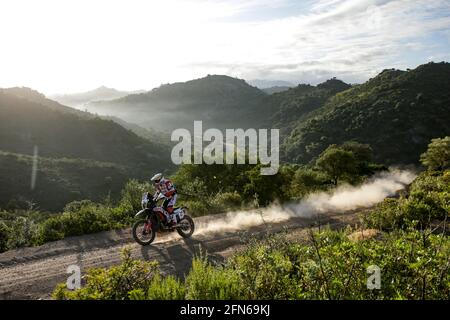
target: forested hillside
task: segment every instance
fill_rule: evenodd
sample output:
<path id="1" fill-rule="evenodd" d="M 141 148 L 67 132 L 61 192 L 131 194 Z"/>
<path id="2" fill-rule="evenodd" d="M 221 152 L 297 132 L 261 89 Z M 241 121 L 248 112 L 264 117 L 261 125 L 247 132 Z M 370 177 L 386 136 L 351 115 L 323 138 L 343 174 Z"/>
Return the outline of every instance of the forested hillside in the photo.
<path id="1" fill-rule="evenodd" d="M 160 146 L 143 139 L 113 122 L 97 118 L 85 118 L 66 112 L 52 109 L 44 105 L 6 93 L 0 92 L 0 143 L 0 150 L 26 154 L 30 154 L 34 146 L 38 145 L 40 155 L 47 157 L 63 157 L 89 159 L 126 164 L 132 164 L 136 166 L 155 165 L 166 155 Z"/>
<path id="2" fill-rule="evenodd" d="M 171 166 L 169 149 L 167 145 L 162 144 L 157 137 L 153 141 L 141 137 L 110 120 L 106 120 L 59 104 L 32 90 L 25 88 L 0 89 L 0 156 L 2 165 L 0 178 L 4 187 L 0 195 L 0 207 L 23 205 L 27 201 L 33 202 L 42 209 L 53 210 L 61 210 L 67 202 L 84 199 L 98 200 L 110 194 L 114 199 L 129 178 L 145 178 L 154 171 L 170 170 Z M 31 157 L 36 145 L 38 152 L 36 190 L 30 191 L 32 163 Z"/>
<path id="3" fill-rule="evenodd" d="M 350 85 L 343 82 L 337 79 L 331 79 L 316 86 L 305 84 L 301 84 L 284 92 L 276 93 L 267 98 L 267 104 L 271 105 L 273 113 L 270 119 L 270 123 L 273 128 L 280 128 L 283 137 L 289 135 L 295 125 L 303 121 L 312 115 L 314 111 L 321 108 L 327 101 L 330 98 L 339 92 L 349 89 Z"/>
<path id="4" fill-rule="evenodd" d="M 115 200 L 119 195 L 123 187 L 130 177 L 134 177 L 129 167 L 111 163 L 88 160 L 63 158 L 39 158 L 37 164 L 36 181 L 35 188 L 31 189 L 31 177 L 33 162 L 33 157 L 31 156 L 0 151 L 0 183 L 2 187 L 0 191 L 0 208 L 5 208 L 9 210 L 28 208 L 32 207 L 54 211 L 61 210 L 67 203 L 76 200 L 90 199 L 94 201 L 102 201 L 109 197 Z"/>
<path id="5" fill-rule="evenodd" d="M 301 115 L 295 125 L 294 129 L 284 144 L 285 160 L 303 163 L 307 163 L 316 157 L 330 144 L 353 140 L 370 144 L 373 149 L 375 160 L 388 164 L 403 164 L 418 163 L 417 155 L 426 150 L 427 143 L 430 139 L 450 134 L 450 64 L 442 62 L 422 65 L 413 70 L 404 71 L 389 69 L 363 84 L 354 86 L 348 90 L 338 93 L 331 98 L 321 107 L 316 110 L 314 116 L 306 119 Z"/>

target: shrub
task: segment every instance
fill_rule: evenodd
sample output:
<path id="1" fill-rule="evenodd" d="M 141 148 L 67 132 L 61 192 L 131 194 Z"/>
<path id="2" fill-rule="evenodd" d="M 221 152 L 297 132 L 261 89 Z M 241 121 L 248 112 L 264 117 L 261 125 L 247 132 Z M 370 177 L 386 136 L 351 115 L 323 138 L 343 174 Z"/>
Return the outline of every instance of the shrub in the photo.
<path id="1" fill-rule="evenodd" d="M 244 185 L 242 193 L 246 201 L 253 201 L 256 193 L 260 205 L 267 205 L 271 202 L 277 200 L 283 201 L 288 199 L 289 194 L 284 190 L 286 182 L 290 180 L 291 173 L 289 169 L 285 170 L 282 166 L 276 175 L 261 175 L 260 173 L 261 165 L 257 165 L 245 173 L 248 182 Z"/>
<path id="2" fill-rule="evenodd" d="M 372 228 L 376 228 L 382 230 L 392 230 L 396 228 L 404 226 L 406 220 L 406 216 L 402 210 L 400 204 L 403 200 L 388 198 L 377 204 L 375 208 L 363 217 L 364 224 Z"/>
<path id="3" fill-rule="evenodd" d="M 209 214 L 213 213 L 207 205 L 205 201 L 186 201 L 182 204 L 188 208 L 189 215 L 193 217 L 195 217 Z"/>
<path id="4" fill-rule="evenodd" d="M 37 224 L 29 218 L 25 217 L 19 217 L 13 221 L 10 226 L 10 230 L 13 230 L 9 234 L 8 244 L 8 248 L 14 248 L 18 247 L 29 246 L 37 244 L 39 240 L 39 228 Z"/>
<path id="5" fill-rule="evenodd" d="M 61 215 L 60 218 L 64 227 L 64 232 L 65 236 L 71 236 L 80 235 L 98 232 L 112 229 L 114 225 L 109 216 L 107 211 L 105 210 L 106 208 L 96 204 L 88 204 L 81 207 L 78 211 L 74 212 L 66 212 Z"/>
<path id="6" fill-rule="evenodd" d="M 201 300 L 205 299 L 212 300 L 223 300 L 238 299 L 241 297 L 240 292 L 240 287 L 238 274 L 234 270 L 217 267 L 213 267 L 207 260 L 206 257 L 201 256 L 193 259 L 192 268 L 186 278 L 185 283 L 187 293 L 186 294 L 186 299 Z"/>
<path id="7" fill-rule="evenodd" d="M 73 236 L 94 233 L 109 230 L 116 228 L 122 227 L 131 221 L 132 217 L 120 207 L 114 208 L 106 207 L 102 205 L 94 203 L 90 201 L 78 201 L 69 204 L 65 207 L 67 211 L 62 214 L 52 217 L 42 223 L 40 229 L 40 243 L 62 239 L 68 236 Z"/>
<path id="8" fill-rule="evenodd" d="M 0 252 L 3 252 L 7 250 L 8 248 L 8 242 L 10 231 L 6 224 L 4 222 L 0 221 Z"/>
<path id="9" fill-rule="evenodd" d="M 150 300 L 181 300 L 185 299 L 186 293 L 186 289 L 183 283 L 174 277 L 173 276 L 169 276 L 162 278 L 159 274 L 155 274 L 148 289 L 146 298 Z"/>
<path id="10" fill-rule="evenodd" d="M 146 262 L 132 259 L 130 250 L 124 249 L 122 252 L 122 261 L 120 265 L 105 269 L 100 268 L 90 269 L 86 277 L 86 284 L 83 288 L 73 291 L 67 289 L 66 285 L 62 284 L 57 287 L 53 294 L 53 298 L 58 300 L 71 299 L 77 299 L 84 300 L 89 299 L 112 300 L 110 299 L 122 300 L 130 298 L 130 292 L 137 289 L 137 292 L 144 291 L 149 287 L 154 276 L 159 272 L 157 262 Z"/>
<path id="11" fill-rule="evenodd" d="M 132 224 L 135 212 L 131 212 L 131 214 L 127 209 L 120 205 L 120 206 L 116 207 L 108 208 L 105 210 L 109 216 L 110 222 L 114 224 L 113 228 L 118 228 L 127 226 L 131 224 Z"/>
<path id="12" fill-rule="evenodd" d="M 239 276 L 238 280 L 245 291 L 245 299 L 288 299 L 294 297 L 297 286 L 296 280 L 292 276 L 294 269 L 294 265 L 287 255 L 281 250 L 276 249 L 266 244 L 258 244 L 245 251 L 245 254 L 240 254 L 234 257 L 231 262 L 230 267 L 236 271 Z"/>
<path id="13" fill-rule="evenodd" d="M 235 191 L 233 192 L 223 192 L 216 194 L 214 198 L 212 199 L 211 204 L 215 209 L 214 212 L 219 212 L 238 208 L 240 207 L 242 203 L 242 199 L 240 195 Z"/>
<path id="14" fill-rule="evenodd" d="M 368 226 L 385 230 L 391 230 L 396 228 L 400 228 L 404 229 L 410 226 L 415 226 L 416 228 L 425 229 L 436 221 L 442 221 L 448 216 L 450 205 L 450 170 L 442 172 L 435 172 L 433 173 L 425 172 L 418 176 L 415 181 L 411 184 L 408 197 L 402 197 L 399 199 L 386 199 L 381 203 L 376 206 L 374 210 L 364 217 L 363 220 Z"/>
<path id="15" fill-rule="evenodd" d="M 295 173 L 292 179 L 292 185 L 289 191 L 291 198 L 296 199 L 300 199 L 308 194 L 319 190 L 323 190 L 327 188 L 327 176 L 323 172 L 315 170 L 304 168 L 299 168 Z"/>
<path id="16" fill-rule="evenodd" d="M 61 219 L 58 217 L 52 217 L 47 220 L 41 224 L 40 231 L 40 243 L 42 243 L 59 240 L 64 238 L 65 235 L 64 230 L 64 226 Z"/>

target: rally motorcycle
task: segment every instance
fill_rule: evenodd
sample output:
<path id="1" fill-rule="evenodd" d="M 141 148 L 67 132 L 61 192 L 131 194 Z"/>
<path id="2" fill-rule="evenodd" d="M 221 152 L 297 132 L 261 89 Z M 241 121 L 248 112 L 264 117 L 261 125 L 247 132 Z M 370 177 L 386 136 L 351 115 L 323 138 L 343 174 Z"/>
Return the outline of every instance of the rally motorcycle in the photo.
<path id="1" fill-rule="evenodd" d="M 143 209 L 136 213 L 135 218 L 139 219 L 134 224 L 132 229 L 133 237 L 137 243 L 144 246 L 151 244 L 154 240 L 157 232 L 172 232 L 176 230 L 183 238 L 189 238 L 193 233 L 195 228 L 193 219 L 188 215 L 186 214 L 187 208 L 183 207 L 176 207 L 172 213 L 176 218 L 176 223 L 173 225 L 169 225 L 166 216 L 165 211 L 162 207 L 157 205 L 159 200 L 165 199 L 164 195 L 160 194 L 156 197 L 151 197 L 148 192 L 143 194 L 141 204 Z"/>

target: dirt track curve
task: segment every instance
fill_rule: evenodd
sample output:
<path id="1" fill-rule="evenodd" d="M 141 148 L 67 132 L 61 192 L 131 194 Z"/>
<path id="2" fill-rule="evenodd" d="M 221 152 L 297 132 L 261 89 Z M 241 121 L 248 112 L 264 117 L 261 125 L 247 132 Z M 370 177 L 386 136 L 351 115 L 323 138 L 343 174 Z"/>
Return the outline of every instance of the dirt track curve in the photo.
<path id="1" fill-rule="evenodd" d="M 134 242 L 131 235 L 131 229 L 125 229 L 69 238 L 35 247 L 17 249 L 0 254 L 0 299 L 49 299 L 53 290 L 58 283 L 65 282 L 68 276 L 65 271 L 69 265 L 78 265 L 83 275 L 87 269 L 94 267 L 105 267 L 120 263 L 120 252 L 122 248 L 129 247 L 134 258 L 146 260 L 158 260 L 164 273 L 182 276 L 189 270 L 193 256 L 201 249 L 207 252 L 210 258 L 217 261 L 223 260 L 242 246 L 243 230 L 216 234 L 194 234 L 191 239 L 182 239 L 176 232 L 164 235 L 158 234 L 156 240 L 152 245 L 143 247 Z M 349 212 L 341 214 L 330 214 L 318 216 L 314 218 L 297 218 L 278 224 L 262 225 L 245 230 L 246 233 L 261 234 L 268 231 L 272 233 L 283 230 L 286 226 L 290 234 L 301 236 L 312 226 L 329 224 L 332 228 L 338 228 L 350 224 L 354 224 L 357 220 L 357 212 Z M 200 223 L 205 217 L 194 219 Z"/>

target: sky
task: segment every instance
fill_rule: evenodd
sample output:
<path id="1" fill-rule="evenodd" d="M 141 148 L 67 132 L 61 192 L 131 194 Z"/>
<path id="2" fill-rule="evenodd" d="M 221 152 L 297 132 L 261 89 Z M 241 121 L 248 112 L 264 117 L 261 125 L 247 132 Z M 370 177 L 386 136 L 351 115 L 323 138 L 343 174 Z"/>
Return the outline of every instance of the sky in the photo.
<path id="1" fill-rule="evenodd" d="M 364 82 L 386 68 L 407 69 L 431 61 L 450 61 L 450 0 L 444 0 L 253 0 L 218 0 L 214 1 L 192 0 L 165 0 L 159 1 L 135 0 L 0 0 L 0 87 L 27 86 L 47 94 L 81 92 L 104 85 L 122 90 L 149 90 L 162 84 L 188 80 L 203 77 L 209 74 L 223 74 L 248 80 L 257 79 L 276 80 L 316 84 L 332 77 L 336 77 L 350 83 Z"/>

